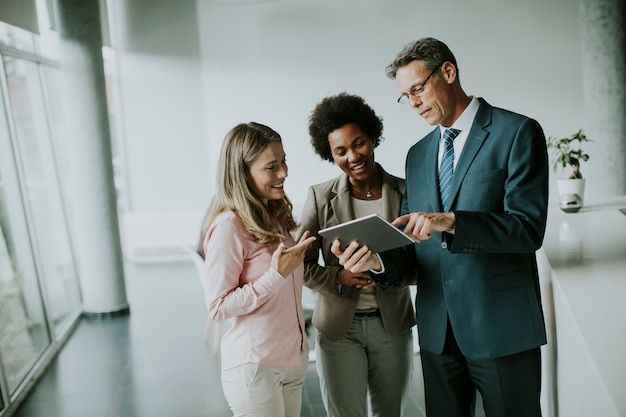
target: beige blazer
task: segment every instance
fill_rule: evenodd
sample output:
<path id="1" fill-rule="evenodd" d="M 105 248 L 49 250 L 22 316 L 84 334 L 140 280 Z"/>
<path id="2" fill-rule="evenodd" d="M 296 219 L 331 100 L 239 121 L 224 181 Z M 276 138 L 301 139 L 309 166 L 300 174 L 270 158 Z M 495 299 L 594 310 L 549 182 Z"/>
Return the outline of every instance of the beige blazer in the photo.
<path id="1" fill-rule="evenodd" d="M 331 243 L 317 234 L 320 229 L 354 219 L 348 176 L 342 175 L 327 182 L 311 186 L 300 219 L 301 226 L 298 232 L 296 242 L 307 229 L 317 240 L 308 247 L 305 258 L 305 267 L 304 282 L 307 287 L 319 293 L 312 320 L 313 325 L 326 336 L 334 340 L 339 340 L 345 337 L 354 315 L 361 290 L 350 286 L 338 287 L 335 283 L 336 278 L 343 268 L 339 265 L 338 260 L 330 250 Z M 407 277 L 403 285 L 395 285 L 383 290 L 376 286 L 376 294 L 385 330 L 390 334 L 400 334 L 410 329 L 415 323 L 415 315 L 409 289 L 405 284 L 414 281 L 414 277 Z M 383 208 L 382 216 L 390 221 L 399 216 L 402 197 L 405 190 L 405 181 L 389 174 L 378 166 L 382 174 L 383 184 L 382 190 Z M 325 266 L 319 264 L 320 250 Z"/>

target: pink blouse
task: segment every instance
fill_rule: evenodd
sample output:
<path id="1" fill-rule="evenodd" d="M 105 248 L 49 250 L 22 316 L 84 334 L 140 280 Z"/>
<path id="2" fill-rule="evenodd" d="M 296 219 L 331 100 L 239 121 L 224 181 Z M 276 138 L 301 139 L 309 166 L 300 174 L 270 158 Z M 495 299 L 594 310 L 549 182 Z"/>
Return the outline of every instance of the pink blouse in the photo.
<path id="1" fill-rule="evenodd" d="M 303 264 L 299 265 L 288 277 L 284 278 L 271 266 L 271 257 L 279 243 L 260 244 L 246 231 L 239 217 L 231 211 L 220 214 L 211 225 L 204 240 L 205 258 L 204 288 L 209 314 L 214 321 L 231 320 L 232 325 L 222 338 L 221 350 L 223 370 L 247 363 L 256 363 L 275 368 L 293 368 L 301 365 L 300 353 L 309 354 L 302 303 Z M 288 248 L 296 244 L 288 232 L 282 231 Z"/>

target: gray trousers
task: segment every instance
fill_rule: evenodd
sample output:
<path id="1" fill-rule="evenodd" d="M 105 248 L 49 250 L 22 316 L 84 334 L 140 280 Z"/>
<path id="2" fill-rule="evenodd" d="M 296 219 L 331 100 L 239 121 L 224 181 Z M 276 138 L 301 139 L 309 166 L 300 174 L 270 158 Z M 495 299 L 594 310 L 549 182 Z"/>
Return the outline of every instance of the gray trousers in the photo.
<path id="1" fill-rule="evenodd" d="M 410 330 L 400 335 L 390 335 L 384 330 L 381 317 L 354 317 L 346 337 L 338 341 L 330 340 L 318 331 L 316 333 L 316 365 L 320 381 L 321 394 L 328 417 L 363 417 L 368 415 L 368 408 L 370 417 L 402 417 L 412 374 L 413 348 L 413 336 Z M 368 407 L 368 394 L 370 399 Z"/>

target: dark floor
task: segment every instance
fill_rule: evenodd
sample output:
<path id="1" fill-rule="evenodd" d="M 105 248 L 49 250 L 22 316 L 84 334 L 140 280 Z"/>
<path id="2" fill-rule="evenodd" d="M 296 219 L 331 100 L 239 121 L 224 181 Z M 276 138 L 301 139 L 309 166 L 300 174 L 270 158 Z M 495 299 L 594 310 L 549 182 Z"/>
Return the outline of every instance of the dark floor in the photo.
<path id="1" fill-rule="evenodd" d="M 206 312 L 200 287 L 192 261 L 184 262 L 127 265 L 126 283 L 131 315 L 103 320 L 83 319 L 69 340 L 14 416 L 21 417 L 219 417 L 232 416 L 222 393 L 219 375 L 219 355 L 213 354 L 203 340 Z M 303 393 L 302 417 L 324 417 L 315 365 L 311 361 Z M 406 407 L 406 416 L 424 416 L 423 395 L 419 357 L 417 353 L 410 397 Z"/>

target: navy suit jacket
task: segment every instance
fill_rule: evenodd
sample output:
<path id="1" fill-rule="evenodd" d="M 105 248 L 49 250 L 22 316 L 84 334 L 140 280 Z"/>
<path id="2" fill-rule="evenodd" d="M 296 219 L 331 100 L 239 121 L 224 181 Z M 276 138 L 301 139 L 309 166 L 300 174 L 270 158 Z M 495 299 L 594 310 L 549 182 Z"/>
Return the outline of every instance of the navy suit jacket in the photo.
<path id="1" fill-rule="evenodd" d="M 451 209 L 457 218 L 454 233 L 434 233 L 431 238 L 413 246 L 418 276 L 418 292 L 416 300 L 416 311 L 421 349 L 440 354 L 444 346 L 448 316 L 458 344 L 463 354 L 472 359 L 494 358 L 509 355 L 545 344 L 546 340 L 535 252 L 542 244 L 547 214 L 548 186 L 548 164 L 544 132 L 537 122 L 527 117 L 493 107 L 480 98 L 480 106 L 455 169 L 451 191 Z M 438 188 L 438 154 L 440 133 L 438 128 L 413 145 L 408 153 L 406 163 L 406 193 L 403 199 L 402 213 L 443 211 Z M 381 253 L 387 272 L 384 287 L 397 280 L 411 257 L 396 254 Z"/>

